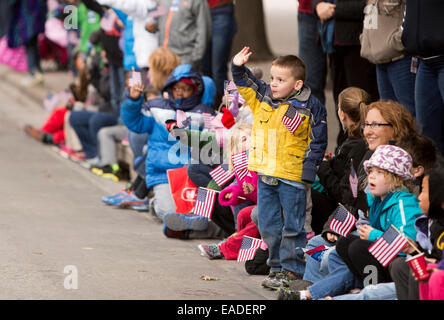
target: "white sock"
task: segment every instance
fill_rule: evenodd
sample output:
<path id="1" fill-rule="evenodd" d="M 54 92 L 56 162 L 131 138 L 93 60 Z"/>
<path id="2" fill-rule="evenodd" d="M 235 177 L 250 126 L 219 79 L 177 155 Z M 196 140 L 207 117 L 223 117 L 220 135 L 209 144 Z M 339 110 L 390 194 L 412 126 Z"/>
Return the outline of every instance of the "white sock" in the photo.
<path id="1" fill-rule="evenodd" d="M 299 291 L 300 296 L 300 300 L 307 300 L 307 297 L 305 289 L 304 291 Z"/>

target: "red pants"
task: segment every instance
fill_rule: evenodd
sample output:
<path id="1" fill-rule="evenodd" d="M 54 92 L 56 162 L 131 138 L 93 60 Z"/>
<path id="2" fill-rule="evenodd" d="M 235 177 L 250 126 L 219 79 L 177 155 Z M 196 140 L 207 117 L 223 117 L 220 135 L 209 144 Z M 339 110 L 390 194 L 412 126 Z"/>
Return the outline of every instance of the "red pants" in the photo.
<path id="1" fill-rule="evenodd" d="M 258 229 L 256 225 L 252 221 L 250 216 L 252 211 L 255 206 L 251 206 L 243 209 L 238 213 L 237 220 L 237 232 L 228 238 L 224 242 L 219 245 L 219 249 L 227 260 L 233 260 L 237 259 L 238 255 L 242 243 L 243 235 L 255 238 L 260 238 L 260 234 Z"/>
<path id="2" fill-rule="evenodd" d="M 53 138 L 53 144 L 59 144 L 64 143 L 65 139 L 64 125 L 65 119 L 65 115 L 69 110 L 64 107 L 61 107 L 54 110 L 50 115 L 46 121 L 46 123 L 42 126 L 40 130 L 45 133 L 51 134 Z"/>
<path id="3" fill-rule="evenodd" d="M 434 271 L 428 280 L 428 282 L 420 282 L 419 285 L 420 296 L 420 300 L 444 300 L 444 270 L 438 270 Z M 429 264 L 428 267 L 436 268 L 436 264 Z"/>

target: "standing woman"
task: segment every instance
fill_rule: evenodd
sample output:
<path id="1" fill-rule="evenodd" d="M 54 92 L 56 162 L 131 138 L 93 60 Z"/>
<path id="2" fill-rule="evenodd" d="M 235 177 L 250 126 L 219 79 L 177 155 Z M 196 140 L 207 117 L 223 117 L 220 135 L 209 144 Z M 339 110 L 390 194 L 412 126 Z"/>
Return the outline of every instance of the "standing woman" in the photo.
<path id="1" fill-rule="evenodd" d="M 38 35 L 44 32 L 47 13 L 48 9 L 46 0 L 29 0 L 25 1 L 15 0 L 10 3 L 9 13 L 10 11 L 8 34 L 8 47 L 12 48 L 16 48 L 25 44 L 28 68 L 31 78 L 26 80 L 25 85 L 43 84 L 43 79 L 42 70 L 40 64 L 40 54 L 38 48 Z"/>
<path id="2" fill-rule="evenodd" d="M 381 1 L 375 0 L 368 0 L 365 10 L 364 26 L 362 34 L 360 38 L 361 42 L 361 56 L 376 65 L 376 73 L 380 98 L 384 100 L 394 100 L 401 104 L 415 116 L 415 99 L 414 95 L 416 74 L 412 66 L 414 59 L 407 51 L 401 41 L 401 36 L 403 32 L 402 26 L 406 4 L 406 0 Z"/>
<path id="3" fill-rule="evenodd" d="M 339 93 L 346 88 L 352 86 L 360 88 L 364 90 L 370 94 L 372 101 L 376 101 L 379 97 L 376 78 L 376 70 L 374 65 L 361 57 L 360 53 L 361 47 L 359 37 L 362 31 L 364 16 L 365 0 L 337 0 L 334 4 L 327 0 L 313 0 L 311 7 L 312 11 L 320 20 L 321 27 L 320 40 L 323 46 L 328 49 L 330 64 L 330 71 L 333 82 L 333 93 L 335 104 L 337 107 Z M 346 139 L 346 135 L 339 122 L 339 133 L 337 139 L 338 147 Z"/>

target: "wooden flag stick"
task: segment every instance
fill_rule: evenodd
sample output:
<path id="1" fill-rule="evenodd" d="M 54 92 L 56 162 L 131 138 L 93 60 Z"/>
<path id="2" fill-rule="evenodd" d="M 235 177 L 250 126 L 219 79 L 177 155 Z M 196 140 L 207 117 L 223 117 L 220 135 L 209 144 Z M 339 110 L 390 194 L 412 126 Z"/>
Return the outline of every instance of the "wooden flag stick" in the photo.
<path id="1" fill-rule="evenodd" d="M 202 187 L 198 187 L 205 190 L 213 191 L 219 193 L 221 192 L 219 191 L 207 188 Z M 244 200 L 248 200 L 244 197 L 238 196 L 238 198 Z"/>
<path id="2" fill-rule="evenodd" d="M 403 235 L 411 246 L 419 253 L 422 253 L 412 241 L 412 240 L 407 237 Z M 392 223 L 392 226 L 398 233 L 403 234 L 395 227 Z"/>

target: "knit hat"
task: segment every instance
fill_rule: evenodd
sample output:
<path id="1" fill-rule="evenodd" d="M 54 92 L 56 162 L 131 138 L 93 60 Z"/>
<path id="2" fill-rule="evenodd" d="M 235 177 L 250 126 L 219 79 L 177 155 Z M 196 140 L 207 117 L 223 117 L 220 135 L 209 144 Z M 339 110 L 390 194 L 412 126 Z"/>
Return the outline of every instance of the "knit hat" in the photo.
<path id="1" fill-rule="evenodd" d="M 193 80 L 195 79 L 189 78 L 182 78 L 178 81 L 181 82 L 182 82 L 192 86 L 194 91 L 194 93 L 196 93 L 198 86 L 198 84 Z"/>
<path id="2" fill-rule="evenodd" d="M 368 175 L 369 167 L 376 167 L 390 172 L 400 177 L 405 180 L 413 180 L 414 178 L 411 172 L 412 168 L 412 159 L 410 155 L 404 150 L 396 146 L 390 145 L 382 145 L 377 147 L 369 160 L 364 161 L 363 165 L 366 172 Z"/>

